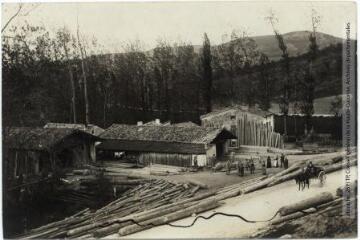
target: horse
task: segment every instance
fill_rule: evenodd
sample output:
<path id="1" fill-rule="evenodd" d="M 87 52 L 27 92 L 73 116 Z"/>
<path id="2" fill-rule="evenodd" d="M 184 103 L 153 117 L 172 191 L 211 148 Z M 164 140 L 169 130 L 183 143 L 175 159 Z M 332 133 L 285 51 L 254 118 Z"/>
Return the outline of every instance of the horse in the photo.
<path id="1" fill-rule="evenodd" d="M 310 183 L 310 173 L 308 169 L 307 169 L 295 177 L 295 182 L 298 184 L 299 188 L 298 190 L 300 191 L 300 189 L 303 190 L 304 190 L 306 185 L 307 185 L 309 189 Z M 301 188 L 302 185 L 302 189 Z"/>

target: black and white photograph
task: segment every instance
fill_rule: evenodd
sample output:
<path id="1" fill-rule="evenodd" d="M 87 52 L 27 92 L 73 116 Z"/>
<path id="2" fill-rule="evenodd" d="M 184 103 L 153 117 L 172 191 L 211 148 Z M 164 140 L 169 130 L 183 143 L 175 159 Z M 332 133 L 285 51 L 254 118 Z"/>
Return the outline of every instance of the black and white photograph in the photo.
<path id="1" fill-rule="evenodd" d="M 1 2 L 1 160 L 2 188 L 1 215 L 3 239 L 257 239 L 265 238 L 310 239 L 354 239 L 358 238 L 357 193 L 357 48 L 357 1 L 240 1 L 86 1 L 17 1 Z"/>

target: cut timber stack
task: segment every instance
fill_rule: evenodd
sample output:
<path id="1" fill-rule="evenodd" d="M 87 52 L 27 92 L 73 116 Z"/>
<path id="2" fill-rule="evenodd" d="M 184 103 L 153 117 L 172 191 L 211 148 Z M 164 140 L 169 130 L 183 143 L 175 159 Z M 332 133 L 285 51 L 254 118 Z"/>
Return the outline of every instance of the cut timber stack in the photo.
<path id="1" fill-rule="evenodd" d="M 238 139 L 238 146 L 243 145 L 264 146 L 276 148 L 284 148 L 284 144 L 283 137 L 278 133 L 274 132 L 270 124 L 268 123 L 264 123 L 256 119 L 248 117 L 248 114 L 237 114 L 237 130 L 236 135 Z"/>

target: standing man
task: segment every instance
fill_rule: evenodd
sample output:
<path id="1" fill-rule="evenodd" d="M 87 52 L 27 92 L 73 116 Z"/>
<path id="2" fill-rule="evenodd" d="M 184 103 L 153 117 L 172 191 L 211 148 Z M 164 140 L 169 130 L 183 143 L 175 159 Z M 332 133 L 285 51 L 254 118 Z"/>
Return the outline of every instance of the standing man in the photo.
<path id="1" fill-rule="evenodd" d="M 262 174 L 265 175 L 266 175 L 266 165 L 264 160 L 262 163 Z"/>
<path id="2" fill-rule="evenodd" d="M 271 160 L 270 156 L 268 156 L 267 161 L 267 166 L 265 167 L 270 168 L 271 168 Z"/>
<path id="3" fill-rule="evenodd" d="M 245 168 L 243 163 L 241 160 L 240 165 L 240 174 L 242 178 L 244 176 L 244 172 Z"/>
<path id="4" fill-rule="evenodd" d="M 284 153 L 282 153 L 280 159 L 280 166 L 281 168 L 285 167 L 284 164 L 284 162 L 285 158 Z"/>
<path id="5" fill-rule="evenodd" d="M 230 170 L 230 168 L 231 164 L 229 159 L 226 164 L 226 174 L 229 175 L 230 173 L 231 168 Z"/>
<path id="6" fill-rule="evenodd" d="M 194 167 L 196 171 L 198 169 L 198 165 L 197 156 L 195 156 L 194 159 Z"/>
<path id="7" fill-rule="evenodd" d="M 231 170 L 231 164 L 232 156 L 232 152 L 230 156 L 230 157 L 227 162 L 226 165 L 226 174 L 229 175 Z"/>
<path id="8" fill-rule="evenodd" d="M 279 167 L 278 156 L 276 156 L 274 163 L 274 167 L 277 168 Z"/>
<path id="9" fill-rule="evenodd" d="M 236 168 L 238 172 L 239 177 L 240 175 L 240 163 L 238 160 L 236 163 Z"/>
<path id="10" fill-rule="evenodd" d="M 250 169 L 251 174 L 254 174 L 255 170 L 255 166 L 253 158 L 252 160 L 251 158 Z"/>
<path id="11" fill-rule="evenodd" d="M 288 167 L 288 159 L 285 155 L 284 164 L 284 168 L 287 169 Z"/>

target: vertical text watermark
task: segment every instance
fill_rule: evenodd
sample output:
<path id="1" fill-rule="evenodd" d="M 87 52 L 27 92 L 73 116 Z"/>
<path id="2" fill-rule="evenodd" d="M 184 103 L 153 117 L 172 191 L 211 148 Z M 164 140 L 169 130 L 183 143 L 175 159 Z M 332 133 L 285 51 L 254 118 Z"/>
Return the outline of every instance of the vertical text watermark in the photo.
<path id="1" fill-rule="evenodd" d="M 354 182 L 357 178 L 357 170 L 351 167 L 357 158 L 356 153 L 357 152 L 356 145 L 356 120 L 357 116 L 356 111 L 356 82 L 355 75 L 356 71 L 355 56 L 356 54 L 355 41 L 350 38 L 351 32 L 351 24 L 346 22 L 345 31 L 345 36 L 343 42 L 342 61 L 342 74 L 343 100 L 342 123 L 343 147 L 345 151 L 345 155 L 343 159 L 344 184 L 343 185 L 343 216 L 351 217 L 355 217 L 356 213 L 355 188 Z"/>

